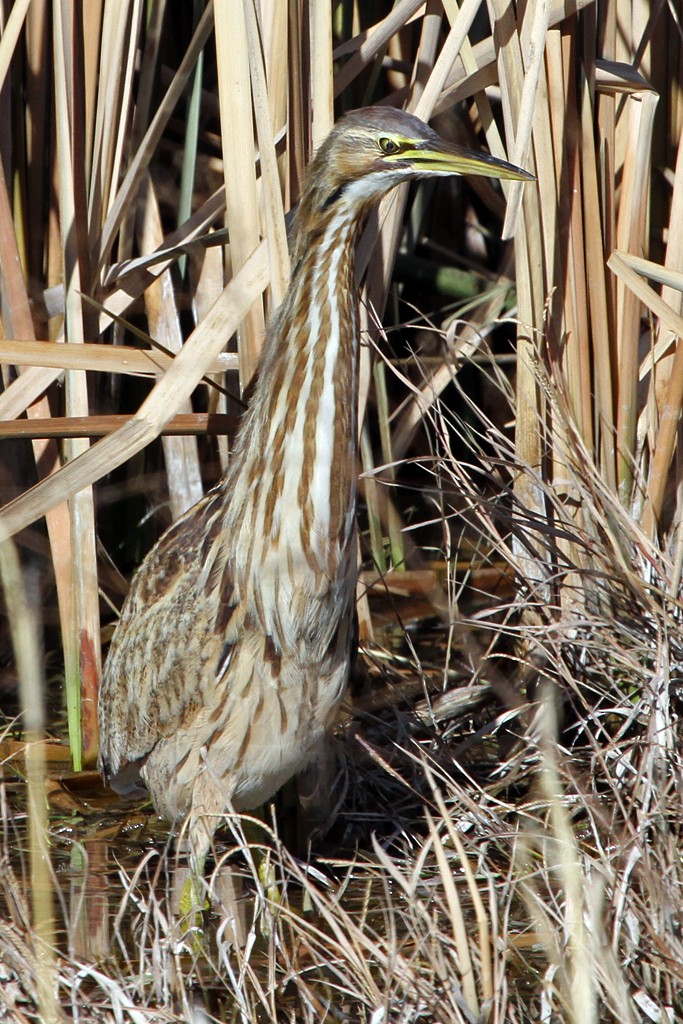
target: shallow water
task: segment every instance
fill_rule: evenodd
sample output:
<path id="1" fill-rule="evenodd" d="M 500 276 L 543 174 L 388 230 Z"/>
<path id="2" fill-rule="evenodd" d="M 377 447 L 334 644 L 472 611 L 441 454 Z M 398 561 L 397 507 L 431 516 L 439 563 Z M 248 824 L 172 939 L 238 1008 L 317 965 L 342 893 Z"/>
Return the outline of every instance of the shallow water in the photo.
<path id="1" fill-rule="evenodd" d="M 333 965 L 337 928 L 351 944 L 361 935 L 377 936 L 378 949 L 390 941 L 406 955 L 431 937 L 411 935 L 410 909 L 402 891 L 377 861 L 373 840 L 396 853 L 402 843 L 419 844 L 424 825 L 423 804 L 413 791 L 420 769 L 411 777 L 404 761 L 405 787 L 380 760 L 392 757 L 393 742 L 412 743 L 402 719 L 394 721 L 392 707 L 424 694 L 426 672 L 433 671 L 437 692 L 444 685 L 444 633 L 440 627 L 429 631 L 424 624 L 411 640 L 419 643 L 423 665 L 419 676 L 410 665 L 411 645 L 402 631 L 382 636 L 392 656 L 369 666 L 379 686 L 366 679 L 356 697 L 363 710 L 345 731 L 346 800 L 328 837 L 315 843 L 312 853 L 298 859 L 291 853 L 297 846 L 292 804 L 278 816 L 279 835 L 287 835 L 285 846 L 263 836 L 255 840 L 226 828 L 218 834 L 214 859 L 206 870 L 212 908 L 203 915 L 201 930 L 180 918 L 179 897 L 187 876 L 186 858 L 167 825 L 146 802 L 126 803 L 104 788 L 96 772 L 71 773 L 63 747 L 51 749 L 45 788 L 49 809 L 49 855 L 53 876 L 52 894 L 36 894 L 31 885 L 28 816 L 20 756 L 5 762 L 0 790 L 3 812 L 2 854 L 6 868 L 0 882 L 1 916 L 29 938 L 36 911 L 42 906 L 54 917 L 59 971 L 71 979 L 76 965 L 81 974 L 76 1005 L 86 996 L 100 1008 L 131 1002 L 172 1016 L 157 1019 L 195 1019 L 199 1003 L 219 1020 L 301 1020 L 301 977 L 306 978 L 306 1006 L 314 996 L 322 1002 L 310 1019 L 371 1021 L 371 1002 L 354 1002 L 353 984 L 344 982 L 344 969 Z M 264 892 L 262 862 L 251 853 L 271 849 L 276 889 Z M 235 993 L 244 991 L 247 976 L 252 1008 L 237 1007 Z M 373 975 L 386 968 L 373 963 L 365 982 L 373 992 Z M 472 913 L 464 892 L 464 911 Z M 364 971 L 363 960 L 353 970 Z"/>
<path id="2" fill-rule="evenodd" d="M 170 1019 L 267 1020 L 300 1020 L 297 991 L 286 978 L 285 964 L 294 958 L 297 972 L 308 972 L 310 990 L 319 994 L 329 1020 L 370 1020 L 348 992 L 334 1010 L 328 984 L 335 976 L 311 937 L 326 929 L 325 912 L 307 902 L 301 880 L 306 869 L 326 905 L 340 897 L 349 920 L 359 921 L 370 935 L 387 927 L 380 898 L 383 880 L 363 859 L 355 871 L 343 857 L 312 857 L 309 868 L 285 854 L 286 864 L 273 857 L 274 892 L 263 891 L 261 862 L 249 863 L 252 849 L 234 852 L 240 839 L 223 830 L 216 843 L 216 862 L 207 866 L 212 908 L 204 914 L 201 929 L 190 927 L 178 914 L 179 895 L 187 875 L 186 863 L 165 823 L 147 806 L 115 806 L 94 780 L 91 792 L 80 782 L 81 811 L 52 810 L 49 830 L 50 858 L 54 874 L 52 899 L 60 972 L 68 976 L 76 964 L 82 976 L 76 1003 L 114 1006 L 125 997 L 138 1005 L 170 1013 Z M 3 844 L 5 866 L 0 891 L 3 919 L 25 926 L 37 909 L 30 883 L 29 833 L 24 783 L 17 778 L 1 785 L 5 810 Z M 249 971 L 251 988 L 268 994 L 269 1010 L 254 1003 L 246 1017 L 238 1015 L 235 992 L 240 990 L 239 974 Z M 42 893 L 37 902 L 49 907 L 49 897 Z M 292 947 L 283 955 L 285 940 Z"/>

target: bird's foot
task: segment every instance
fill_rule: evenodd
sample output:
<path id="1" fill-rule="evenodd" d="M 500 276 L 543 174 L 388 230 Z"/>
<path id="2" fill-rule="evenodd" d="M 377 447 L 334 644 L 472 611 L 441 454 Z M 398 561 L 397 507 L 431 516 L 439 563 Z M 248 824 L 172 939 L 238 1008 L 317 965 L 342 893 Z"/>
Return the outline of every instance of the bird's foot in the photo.
<path id="1" fill-rule="evenodd" d="M 201 933 L 203 929 L 203 913 L 211 907 L 206 896 L 202 878 L 197 876 L 194 872 L 190 871 L 181 890 L 178 907 L 180 918 L 185 926 L 186 931 L 194 930 Z"/>
<path id="2" fill-rule="evenodd" d="M 266 851 L 262 854 L 258 855 L 255 859 L 257 867 L 258 878 L 266 898 L 271 904 L 280 905 L 282 898 L 270 851 Z"/>

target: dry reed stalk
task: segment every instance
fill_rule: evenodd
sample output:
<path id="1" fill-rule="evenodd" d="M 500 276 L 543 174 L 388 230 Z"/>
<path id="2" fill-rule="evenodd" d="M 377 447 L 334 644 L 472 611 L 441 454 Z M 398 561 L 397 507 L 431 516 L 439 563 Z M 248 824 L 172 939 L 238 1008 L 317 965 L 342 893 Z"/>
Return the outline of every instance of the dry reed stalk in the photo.
<path id="1" fill-rule="evenodd" d="M 617 489 L 616 452 L 614 442 L 616 431 L 616 417 L 614 395 L 615 385 L 612 362 L 611 326 L 613 322 L 613 309 L 612 296 L 608 293 L 604 263 L 604 250 L 611 232 L 609 223 L 603 226 L 599 198 L 600 171 L 597 165 L 593 139 L 593 117 L 587 83 L 583 77 L 580 95 L 581 108 L 580 148 L 581 158 L 583 213 L 583 233 L 577 237 L 576 260 L 583 259 L 583 268 L 577 268 L 586 275 L 580 280 L 588 295 L 589 323 L 583 323 L 586 333 L 581 340 L 583 351 L 594 359 L 595 425 L 588 437 L 593 437 L 593 430 L 597 431 L 601 470 L 610 486 Z M 614 179 L 611 175 L 605 182 L 608 210 L 614 210 Z M 572 400 L 574 405 L 584 395 L 583 391 Z M 571 73 L 571 63 L 566 72 Z"/>
<path id="2" fill-rule="evenodd" d="M 259 190 L 260 206 L 264 214 L 264 231 L 269 253 L 269 295 L 271 312 L 278 308 L 284 297 L 290 275 L 290 264 L 281 185 L 277 160 L 274 126 L 272 122 L 264 59 L 261 49 L 260 29 L 255 9 L 248 3 L 245 9 L 250 75 L 260 168 L 260 186 Z"/>
<path id="3" fill-rule="evenodd" d="M 29 604 L 16 548 L 10 539 L 3 537 L 0 541 L 0 577 L 4 593 L 19 681 L 22 722 L 24 730 L 29 823 L 30 897 L 33 949 L 35 958 L 36 996 L 40 1018 L 49 1024 L 63 1020 L 57 1000 L 56 927 L 46 799 L 46 764 L 43 744 L 46 722 L 42 650 L 35 610 Z"/>
<path id="4" fill-rule="evenodd" d="M 591 913 L 597 909 L 588 905 L 589 884 L 583 874 L 581 860 L 574 831 L 565 801 L 559 774 L 557 745 L 558 733 L 557 721 L 552 694 L 548 692 L 542 702 L 539 717 L 540 744 L 542 755 L 540 783 L 547 804 L 549 828 L 552 838 L 549 844 L 549 869 L 558 876 L 563 892 L 563 926 L 560 983 L 571 1024 L 597 1024 L 598 1017 L 597 996 L 594 980 L 595 974 L 591 961 L 596 952 L 590 944 Z"/>
<path id="5" fill-rule="evenodd" d="M 162 442 L 166 464 L 171 515 L 174 520 L 198 501 L 203 496 L 203 491 L 196 438 L 164 437 Z M 177 353 L 182 349 L 183 340 L 170 271 L 165 271 L 144 292 L 145 305 L 150 334 L 167 352 Z M 163 241 L 161 217 L 156 192 L 152 181 L 148 178 L 145 198 L 141 245 L 143 253 L 155 250 Z M 192 408 L 189 396 L 179 410 L 179 414 L 192 415 Z"/>
<path id="6" fill-rule="evenodd" d="M 88 343 L 73 347 L 67 344 L 48 345 L 40 341 L 19 340 L 5 338 L 0 340 L 0 364 L 20 366 L 51 367 L 60 370 L 77 369 L 103 373 L 140 375 L 150 378 L 167 369 L 173 361 L 174 355 L 155 350 L 145 350 L 123 346 L 110 347 Z M 218 374 L 237 369 L 236 355 L 221 352 L 207 369 L 207 373 Z M 3 416 L 0 418 L 9 420 L 17 417 Z"/>
<path id="7" fill-rule="evenodd" d="M 308 113 L 310 129 L 310 156 L 314 153 L 332 128 L 334 121 L 333 96 L 332 29 L 332 4 L 311 4 L 308 9 L 308 43 L 309 51 L 307 55 L 309 72 L 309 79 L 307 93 L 309 105 Z"/>
<path id="8" fill-rule="evenodd" d="M 58 213 L 61 232 L 65 294 L 64 332 L 70 344 L 83 344 L 86 331 L 81 293 L 89 274 L 85 253 L 86 212 L 84 206 L 82 149 L 84 141 L 81 130 L 80 111 L 83 84 L 79 80 L 80 65 L 71 51 L 72 41 L 77 38 L 78 15 L 70 3 L 64 2 L 54 11 L 53 28 L 57 168 L 59 184 Z M 80 770 L 84 764 L 94 764 L 98 752 L 97 695 L 101 666 L 101 647 L 99 633 L 99 602 L 96 554 L 94 497 L 90 487 L 72 495 L 69 507 L 73 557 L 71 583 L 75 597 L 74 618 L 65 637 L 65 678 L 70 743 L 75 770 Z M 65 408 L 68 416 L 88 416 L 89 406 L 85 374 L 81 371 L 69 371 L 65 374 Z M 89 449 L 89 439 L 80 438 L 67 441 L 66 461 L 75 459 Z"/>
<path id="9" fill-rule="evenodd" d="M 4 226 L 0 240 L 0 264 L 11 314 L 7 318 L 5 328 L 30 341 L 35 338 L 34 328 L 27 291 L 22 276 L 22 266 L 26 266 L 35 248 L 35 241 L 21 253 L 13 232 L 4 174 L 0 171 L 0 221 Z M 65 641 L 65 657 L 68 664 L 75 666 L 79 663 L 74 626 L 75 606 L 72 579 L 73 556 L 71 526 L 67 507 L 59 505 L 49 513 L 47 520 L 58 599 L 59 609 Z M 29 418 L 49 417 L 51 413 L 49 400 L 41 395 L 41 390 L 31 390 L 27 378 L 29 371 L 19 380 L 15 393 L 21 389 L 24 395 L 23 409 Z M 40 473 L 46 475 L 56 472 L 59 462 L 57 448 L 52 441 L 37 440 L 33 442 L 34 457 Z M 42 36 L 42 46 L 46 44 L 39 13 L 28 21 L 29 61 L 35 63 L 37 56 L 32 45 Z M 27 228 L 34 224 L 35 206 L 25 201 L 17 212 L 19 224 L 25 216 Z M 31 139 L 35 152 L 37 148 L 35 136 Z M 20 410 L 16 409 L 9 413 L 18 415 Z M 80 735 L 75 728 L 74 732 L 80 742 Z M 14 38 L 10 30 L 8 40 Z M 40 126 L 37 122 L 34 129 L 39 130 Z M 36 120 L 40 113 L 36 110 Z"/>
<path id="10" fill-rule="evenodd" d="M 517 305 L 517 364 L 515 416 L 516 448 L 521 462 L 530 467 L 532 473 L 520 475 L 515 483 L 515 494 L 521 505 L 533 515 L 546 516 L 543 496 L 535 480 L 535 474 L 541 471 L 543 452 L 542 435 L 538 425 L 546 419 L 545 397 L 538 383 L 536 369 L 539 362 L 547 291 L 544 269 L 540 193 L 533 188 L 522 193 L 522 219 L 515 238 Z M 529 51 L 522 52 L 521 25 L 516 24 L 513 10 L 501 0 L 490 0 L 489 11 L 493 26 L 493 37 L 497 44 L 502 106 L 508 133 L 521 132 L 523 138 L 534 137 L 534 156 L 531 168 L 541 181 L 547 176 L 542 163 L 551 157 L 551 152 L 543 143 L 546 137 L 540 126 L 545 125 L 538 113 L 525 104 L 526 120 L 534 119 L 533 129 L 518 123 L 525 89 L 525 62 Z M 517 558 L 522 574 L 536 588 L 542 601 L 551 597 L 544 583 L 547 575 L 543 550 L 530 540 L 531 553 L 526 545 L 518 547 Z M 552 165 L 547 174 L 552 175 Z"/>
<path id="11" fill-rule="evenodd" d="M 228 0 L 217 0 L 215 7 L 215 24 L 218 86 L 224 173 L 226 189 L 226 223 L 230 239 L 230 261 L 233 274 L 237 274 L 260 243 L 260 217 L 258 209 L 249 60 L 249 42 L 247 34 L 245 8 Z M 240 385 L 243 393 L 256 369 L 264 332 L 264 313 L 260 295 L 243 320 L 238 337 L 238 349 L 240 357 Z"/>
<path id="12" fill-rule="evenodd" d="M 192 79 L 191 93 L 187 105 L 187 118 L 182 157 L 182 165 L 176 214 L 176 223 L 179 227 L 191 216 L 194 190 L 198 167 L 197 163 L 199 154 L 198 149 L 205 53 L 202 49 L 199 55 Z M 196 28 L 201 10 L 200 0 L 193 0 L 193 27 Z M 181 279 L 185 278 L 187 270 L 187 260 L 182 256 L 178 263 L 178 274 Z M 163 15 L 163 5 L 159 4 L 156 8 L 160 19 Z"/>
<path id="13" fill-rule="evenodd" d="M 91 438 L 104 436 L 111 433 L 130 421 L 131 417 L 120 414 L 110 414 L 79 417 L 52 417 L 45 419 L 20 420 L 4 422 L 0 421 L 0 437 L 7 438 Z M 205 413 L 175 414 L 161 431 L 162 438 L 191 438 L 201 435 L 226 435 L 236 428 L 236 418 L 225 414 Z"/>

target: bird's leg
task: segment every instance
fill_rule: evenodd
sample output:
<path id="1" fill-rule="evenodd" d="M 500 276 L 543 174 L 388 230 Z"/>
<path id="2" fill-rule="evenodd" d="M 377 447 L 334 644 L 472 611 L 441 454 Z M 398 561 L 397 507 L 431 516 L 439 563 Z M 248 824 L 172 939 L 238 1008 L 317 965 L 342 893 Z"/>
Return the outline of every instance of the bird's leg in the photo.
<path id="1" fill-rule="evenodd" d="M 280 900 L 273 863 L 271 839 L 275 837 L 266 820 L 266 805 L 262 804 L 247 815 L 237 815 L 229 822 L 236 844 L 236 849 L 241 851 L 255 882 L 259 884 L 267 899 L 278 904 Z"/>
<path id="2" fill-rule="evenodd" d="M 263 804 L 259 809 L 259 815 L 264 821 L 263 830 L 252 824 L 247 823 L 246 833 L 250 840 L 259 843 L 255 850 L 254 863 L 257 870 L 258 879 L 262 887 L 264 895 L 269 902 L 275 905 L 279 905 L 281 898 L 273 863 L 271 844 L 266 839 L 264 843 L 260 833 L 263 831 L 267 833 L 265 822 L 265 807 Z"/>
<path id="3" fill-rule="evenodd" d="M 196 814 L 194 808 L 188 820 L 189 856 L 189 871 L 181 892 L 179 902 L 179 912 L 181 917 L 186 919 L 191 927 L 202 928 L 202 912 L 209 908 L 204 877 L 205 864 L 211 845 L 213 831 L 204 814 Z"/>
<path id="4" fill-rule="evenodd" d="M 179 912 L 182 918 L 187 918 L 193 927 L 201 927 L 202 919 L 202 913 L 209 908 L 209 902 L 204 890 L 203 877 L 203 861 L 195 867 L 194 863 L 190 868 L 180 895 L 179 906 Z"/>
<path id="5" fill-rule="evenodd" d="M 337 784 L 338 762 L 336 748 L 331 736 L 325 735 L 308 764 L 295 779 L 296 785 L 293 789 L 293 799 L 292 814 L 295 821 L 296 835 L 290 847 L 301 856 L 305 855 L 315 837 L 324 836 L 336 818 L 335 800 L 339 800 L 339 788 Z"/>
<path id="6" fill-rule="evenodd" d="M 274 809 L 270 805 L 260 805 L 250 816 L 240 818 L 238 826 L 233 832 L 243 853 L 257 889 L 258 899 L 262 909 L 260 917 L 260 931 L 265 938 L 269 938 L 272 932 L 272 911 L 282 903 L 282 896 L 277 878 L 273 853 L 276 840 L 275 832 L 266 823 L 266 806 L 272 815 Z"/>

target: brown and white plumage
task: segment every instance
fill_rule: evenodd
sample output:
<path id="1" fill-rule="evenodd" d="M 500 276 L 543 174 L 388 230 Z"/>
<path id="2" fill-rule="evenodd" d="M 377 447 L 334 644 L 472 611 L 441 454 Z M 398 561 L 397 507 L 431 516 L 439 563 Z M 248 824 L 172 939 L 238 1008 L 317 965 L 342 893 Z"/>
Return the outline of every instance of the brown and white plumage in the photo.
<path id="1" fill-rule="evenodd" d="M 100 695 L 101 769 L 107 778 L 125 783 L 139 771 L 158 811 L 174 821 L 190 813 L 190 831 L 196 866 L 200 867 L 219 817 L 230 804 L 237 810 L 253 807 L 273 795 L 282 783 L 302 768 L 331 723 L 347 682 L 351 658 L 356 565 L 355 521 L 357 424 L 358 314 L 354 275 L 354 246 L 369 208 L 400 181 L 423 176 L 466 173 L 512 178 L 530 177 L 507 163 L 451 146 L 413 116 L 388 108 L 368 108 L 348 115 L 336 125 L 314 160 L 293 228 L 291 285 L 268 333 L 257 384 L 237 438 L 229 469 L 218 485 L 169 529 L 143 563 L 132 584 L 108 655 Z"/>

